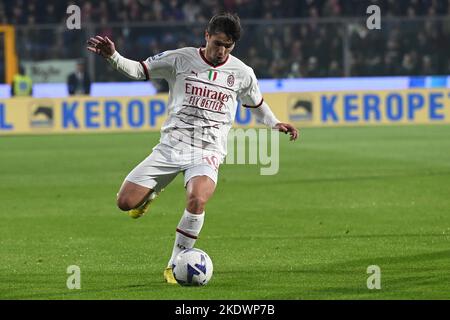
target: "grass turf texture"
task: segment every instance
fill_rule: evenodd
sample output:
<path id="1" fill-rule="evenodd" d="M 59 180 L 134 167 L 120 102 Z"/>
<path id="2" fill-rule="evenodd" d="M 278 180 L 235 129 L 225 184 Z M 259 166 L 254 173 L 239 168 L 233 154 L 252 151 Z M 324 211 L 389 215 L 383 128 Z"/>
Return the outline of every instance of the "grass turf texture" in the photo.
<path id="1" fill-rule="evenodd" d="M 115 207 L 115 195 L 125 175 L 144 158 L 158 140 L 160 134 L 154 133 L 0 137 L 0 299 L 446 299 L 450 298 L 450 126 L 402 126 L 404 127 L 314 128 L 303 129 L 300 141 L 291 144 L 285 135 L 281 137 L 279 175 L 260 177 L 257 165 L 225 165 L 221 167 L 217 191 L 207 206 L 205 224 L 196 246 L 208 252 L 214 262 L 214 275 L 207 287 L 193 288 L 166 285 L 162 280 L 162 273 L 172 250 L 175 228 L 184 209 L 184 193 L 181 174 L 151 207 L 151 213 L 134 221 Z M 81 267 L 81 290 L 68 290 L 66 269 L 70 264 Z M 381 269 L 381 290 L 367 290 L 368 265 L 378 265 Z"/>

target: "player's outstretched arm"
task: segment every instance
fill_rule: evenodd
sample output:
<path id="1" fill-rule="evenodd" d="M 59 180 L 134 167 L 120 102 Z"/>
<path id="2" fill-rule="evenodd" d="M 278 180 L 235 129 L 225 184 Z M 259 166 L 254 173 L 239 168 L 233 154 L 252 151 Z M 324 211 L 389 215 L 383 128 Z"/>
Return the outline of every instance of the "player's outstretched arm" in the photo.
<path id="1" fill-rule="evenodd" d="M 290 140 L 292 141 L 297 139 L 298 137 L 298 130 L 290 124 L 289 123 L 285 123 L 279 122 L 273 127 L 281 132 L 283 132 L 286 134 L 290 133 Z"/>
<path id="2" fill-rule="evenodd" d="M 133 79 L 138 80 L 148 79 L 148 74 L 145 69 L 145 67 L 142 63 L 125 58 L 118 53 L 115 48 L 114 42 L 107 37 L 102 37 L 98 35 L 94 37 L 91 37 L 87 42 L 88 46 L 87 49 L 92 52 L 96 53 L 106 59 L 115 69 L 129 77 Z"/>
<path id="3" fill-rule="evenodd" d="M 275 116 L 266 102 L 263 101 L 260 106 L 256 107 L 251 107 L 251 111 L 256 118 L 256 120 L 260 122 L 273 129 L 277 129 L 277 130 L 286 134 L 290 133 L 290 140 L 292 141 L 298 139 L 298 130 L 290 124 L 280 122 Z"/>
<path id="4" fill-rule="evenodd" d="M 104 38 L 98 35 L 94 37 L 91 37 L 87 42 L 88 46 L 87 49 L 92 52 L 96 53 L 105 58 L 109 58 L 116 52 L 114 43 L 106 36 Z"/>

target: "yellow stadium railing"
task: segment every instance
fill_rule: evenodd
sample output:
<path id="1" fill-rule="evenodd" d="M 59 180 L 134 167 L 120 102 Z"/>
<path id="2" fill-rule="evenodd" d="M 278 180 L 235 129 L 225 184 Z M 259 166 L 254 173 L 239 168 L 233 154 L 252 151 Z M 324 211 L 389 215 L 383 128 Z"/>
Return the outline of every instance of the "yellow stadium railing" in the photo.
<path id="1" fill-rule="evenodd" d="M 16 50 L 15 35 L 15 31 L 14 26 L 10 25 L 0 25 L 0 35 L 4 34 L 3 35 L 4 47 L 3 45 L 4 51 L 4 59 L 5 71 L 4 78 L 6 83 L 12 83 L 13 77 L 17 73 L 18 69 L 18 60 Z"/>

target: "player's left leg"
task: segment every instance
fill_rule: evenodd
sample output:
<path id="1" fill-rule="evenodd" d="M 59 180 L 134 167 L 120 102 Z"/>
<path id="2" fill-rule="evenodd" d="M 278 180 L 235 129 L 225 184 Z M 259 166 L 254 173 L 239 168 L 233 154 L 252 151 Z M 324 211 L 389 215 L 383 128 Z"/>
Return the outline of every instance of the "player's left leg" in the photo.
<path id="1" fill-rule="evenodd" d="M 174 244 L 172 254 L 164 274 L 165 281 L 169 283 L 176 283 L 172 273 L 172 265 L 176 256 L 184 249 L 193 248 L 203 225 L 205 214 L 204 208 L 206 204 L 213 194 L 215 190 L 217 178 L 217 170 L 208 166 L 204 166 L 195 167 L 185 172 L 186 190 L 186 207 L 183 215 L 176 229 L 176 235 Z M 191 177 L 191 175 L 196 175 Z"/>

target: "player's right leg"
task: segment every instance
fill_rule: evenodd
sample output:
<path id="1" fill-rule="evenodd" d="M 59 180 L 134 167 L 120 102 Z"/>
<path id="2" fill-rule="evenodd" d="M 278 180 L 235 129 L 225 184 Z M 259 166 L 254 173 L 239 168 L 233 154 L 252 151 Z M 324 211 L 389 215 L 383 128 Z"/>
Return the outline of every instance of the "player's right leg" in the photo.
<path id="1" fill-rule="evenodd" d="M 129 216 L 133 218 L 139 218 L 147 211 L 149 206 L 160 192 L 174 179 L 180 170 L 180 167 L 176 164 L 171 163 L 162 147 L 157 146 L 150 155 L 134 168 L 127 176 L 121 187 L 117 197 L 117 204 L 120 209 L 124 211 L 128 211 Z"/>
<path id="2" fill-rule="evenodd" d="M 137 184 L 130 181 L 125 180 L 123 183 L 117 196 L 117 205 L 120 209 L 124 211 L 128 211 L 129 216 L 135 219 L 141 217 L 147 210 L 152 201 L 156 198 L 157 194 L 153 189 L 142 186 Z"/>

